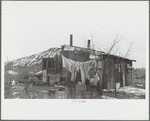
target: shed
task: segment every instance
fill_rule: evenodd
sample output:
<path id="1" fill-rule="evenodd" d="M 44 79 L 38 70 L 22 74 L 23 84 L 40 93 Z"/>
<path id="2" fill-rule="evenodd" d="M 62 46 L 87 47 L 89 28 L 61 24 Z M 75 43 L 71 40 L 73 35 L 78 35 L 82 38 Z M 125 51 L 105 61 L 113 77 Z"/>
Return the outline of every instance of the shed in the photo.
<path id="1" fill-rule="evenodd" d="M 48 85 L 53 85 L 54 82 L 56 82 L 67 79 L 65 80 L 71 81 L 71 72 L 69 72 L 65 67 L 64 69 L 61 55 L 65 56 L 64 57 L 73 61 L 80 62 L 84 62 L 92 60 L 95 60 L 98 71 L 99 69 L 99 74 L 101 81 L 102 79 L 103 88 L 106 89 L 113 89 L 115 88 L 114 84 L 117 83 L 119 83 L 121 87 L 124 86 L 130 85 L 132 80 L 132 62 L 135 62 L 135 60 L 131 60 L 127 58 L 120 57 L 115 55 L 104 53 L 106 52 L 94 50 L 90 48 L 85 48 L 74 46 L 67 45 L 63 45 L 61 49 L 61 53 L 53 58 L 44 58 L 43 61 L 43 72 L 44 70 L 43 77 L 43 82 L 50 84 Z M 44 69 L 45 65 L 47 68 Z M 47 81 L 45 80 L 49 80 L 49 82 Z M 46 65 L 47 63 L 47 67 Z"/>

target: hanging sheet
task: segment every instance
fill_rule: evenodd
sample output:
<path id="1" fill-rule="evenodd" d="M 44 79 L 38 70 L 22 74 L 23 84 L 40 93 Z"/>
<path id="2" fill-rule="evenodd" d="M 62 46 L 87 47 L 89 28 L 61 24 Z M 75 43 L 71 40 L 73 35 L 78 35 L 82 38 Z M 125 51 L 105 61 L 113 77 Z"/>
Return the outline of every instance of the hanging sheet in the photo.
<path id="1" fill-rule="evenodd" d="M 96 64 L 96 62 L 97 61 L 93 60 L 82 62 L 75 61 L 67 58 L 62 55 L 63 67 L 67 69 L 67 70 L 71 72 L 72 76 L 71 74 L 71 81 L 75 81 L 74 80 L 76 77 L 77 71 L 79 71 L 80 69 L 81 73 L 82 83 L 85 83 L 85 79 L 89 79 L 88 73 L 91 68 L 93 65 L 94 64 Z"/>

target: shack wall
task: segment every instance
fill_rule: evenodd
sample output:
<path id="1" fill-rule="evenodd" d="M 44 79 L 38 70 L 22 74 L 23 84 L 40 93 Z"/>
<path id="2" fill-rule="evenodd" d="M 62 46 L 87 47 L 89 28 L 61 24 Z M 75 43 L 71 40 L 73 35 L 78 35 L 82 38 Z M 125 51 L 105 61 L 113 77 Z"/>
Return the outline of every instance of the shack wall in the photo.
<path id="1" fill-rule="evenodd" d="M 132 68 L 131 64 L 127 64 L 127 86 L 131 85 L 132 83 Z"/>
<path id="2" fill-rule="evenodd" d="M 115 87 L 115 83 L 119 84 L 120 86 L 118 87 L 121 87 L 131 85 L 132 81 L 132 61 L 131 61 L 124 59 L 120 58 L 116 58 L 105 56 L 104 55 L 104 60 L 105 62 L 104 67 L 105 65 L 103 72 L 104 72 L 103 77 L 103 88 L 106 89 L 114 89 Z"/>
<path id="3" fill-rule="evenodd" d="M 114 89 L 114 68 L 115 70 L 114 65 L 114 59 L 112 58 L 104 58 L 104 66 L 103 70 L 104 68 L 103 73 L 104 71 L 103 76 L 103 88 L 106 89 L 111 90 L 109 89 Z"/>

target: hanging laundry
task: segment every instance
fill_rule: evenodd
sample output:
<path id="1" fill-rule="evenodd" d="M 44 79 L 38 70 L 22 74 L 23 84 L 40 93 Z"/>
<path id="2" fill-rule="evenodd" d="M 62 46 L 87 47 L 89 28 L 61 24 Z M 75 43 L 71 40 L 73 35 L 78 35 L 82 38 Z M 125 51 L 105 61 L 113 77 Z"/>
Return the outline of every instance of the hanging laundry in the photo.
<path id="1" fill-rule="evenodd" d="M 90 83 L 93 87 L 95 84 L 95 78 L 91 78 L 90 81 Z"/>
<path id="2" fill-rule="evenodd" d="M 90 69 L 89 72 L 90 81 L 91 85 L 96 86 L 98 81 L 99 81 L 99 78 L 95 68 L 96 64 L 96 62 L 93 62 L 89 64 Z"/>
<path id="3" fill-rule="evenodd" d="M 93 68 L 92 67 L 89 71 L 89 74 L 90 78 L 94 78 L 94 77 L 96 74 L 96 70 Z"/>
<path id="4" fill-rule="evenodd" d="M 79 62 L 69 59 L 65 58 L 62 54 L 63 67 L 67 69 L 67 70 L 71 72 L 72 76 L 71 74 L 71 81 L 74 81 L 75 77 L 76 79 L 77 71 L 79 71 L 81 64 L 81 62 Z"/>
<path id="5" fill-rule="evenodd" d="M 82 62 L 80 62 L 65 58 L 62 54 L 63 67 L 67 69 L 67 70 L 71 72 L 72 76 L 71 74 L 71 81 L 74 81 L 75 77 L 76 79 L 77 71 L 79 72 L 80 69 L 81 75 L 82 83 L 85 84 L 85 79 L 90 79 L 89 76 L 89 70 L 93 67 L 95 67 L 96 62 L 97 61 L 93 60 Z M 92 69 L 90 73 L 92 74 Z M 93 77 L 94 79 L 94 76 Z"/>
<path id="6" fill-rule="evenodd" d="M 98 76 L 100 84 L 101 82 L 102 84 L 102 81 L 103 71 L 100 67 L 97 71 Z"/>
<path id="7" fill-rule="evenodd" d="M 69 60 L 71 63 L 71 70 L 72 76 L 71 77 L 71 81 L 74 81 L 75 77 L 76 79 L 77 71 L 79 72 L 80 66 L 82 66 L 82 62 L 80 62 L 69 59 Z"/>
<path id="8" fill-rule="evenodd" d="M 91 65 L 95 64 L 95 60 L 91 60 L 89 61 L 83 62 L 84 66 L 85 78 L 85 79 L 89 79 L 90 81 L 89 70 L 93 67 Z"/>
<path id="9" fill-rule="evenodd" d="M 74 79 L 76 76 L 76 71 L 74 71 L 73 63 L 68 59 L 66 58 L 62 55 L 62 57 L 63 67 L 67 69 L 67 70 L 71 72 L 72 76 L 71 75 L 71 80 L 75 80 Z"/>
<path id="10" fill-rule="evenodd" d="M 77 72 L 72 65 L 73 68 L 71 70 L 71 75 L 72 73 L 71 77 L 71 81 L 74 81 L 75 77 L 76 79 Z"/>
<path id="11" fill-rule="evenodd" d="M 89 79 L 90 81 L 89 74 L 88 75 L 89 71 L 90 66 L 89 68 L 89 63 L 85 62 L 84 65 L 85 78 L 85 79 Z"/>
<path id="12" fill-rule="evenodd" d="M 67 70 L 71 72 L 72 68 L 71 69 L 72 65 L 70 61 L 68 60 L 70 59 L 65 58 L 62 54 L 62 57 L 63 67 L 67 69 Z"/>
<path id="13" fill-rule="evenodd" d="M 91 68 L 89 65 L 94 62 L 90 61 L 85 61 L 87 62 L 82 62 L 82 65 L 80 67 L 82 79 L 82 83 L 85 84 L 85 80 L 88 79 L 90 80 L 88 73 L 89 73 L 89 69 Z"/>
<path id="14" fill-rule="evenodd" d="M 100 80 L 98 74 L 96 72 L 96 75 L 94 77 L 95 81 L 95 85 L 97 85 L 97 84 Z"/>
<path id="15" fill-rule="evenodd" d="M 82 83 L 85 84 L 85 72 L 84 65 L 83 63 L 80 67 L 81 75 Z"/>

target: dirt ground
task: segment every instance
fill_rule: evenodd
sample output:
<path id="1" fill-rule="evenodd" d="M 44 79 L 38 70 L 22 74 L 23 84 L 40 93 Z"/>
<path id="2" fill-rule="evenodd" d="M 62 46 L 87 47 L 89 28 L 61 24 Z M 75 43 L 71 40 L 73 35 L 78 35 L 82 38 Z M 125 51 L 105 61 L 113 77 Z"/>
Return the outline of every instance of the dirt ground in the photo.
<path id="1" fill-rule="evenodd" d="M 58 89 L 54 95 L 53 91 L 54 87 L 46 86 L 33 86 L 30 84 L 24 84 L 20 83 L 22 84 L 17 84 L 14 86 L 7 86 L 7 88 L 5 88 L 5 99 L 71 99 L 71 95 L 69 92 L 63 91 L 58 91 Z M 116 96 L 115 98 L 115 94 L 114 90 L 110 90 L 110 91 L 104 89 L 103 91 L 103 95 L 101 97 L 97 97 L 97 93 L 93 91 L 91 92 L 92 91 L 77 92 L 76 90 L 75 95 L 76 96 L 72 99 L 97 99 L 95 98 L 104 99 L 145 99 L 145 81 L 140 81 L 134 80 L 134 81 L 132 85 L 123 87 L 117 90 Z M 52 93 L 49 92 L 50 89 Z"/>

